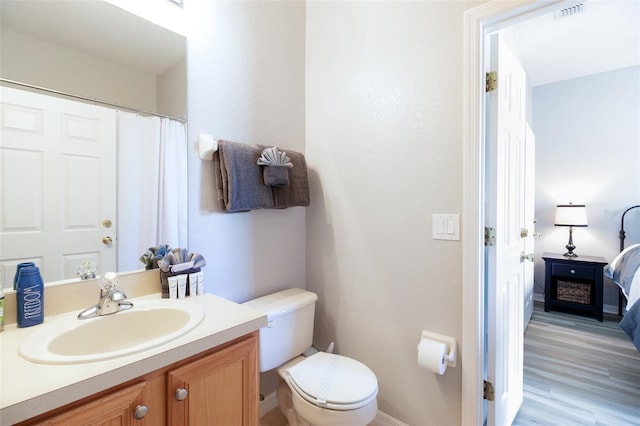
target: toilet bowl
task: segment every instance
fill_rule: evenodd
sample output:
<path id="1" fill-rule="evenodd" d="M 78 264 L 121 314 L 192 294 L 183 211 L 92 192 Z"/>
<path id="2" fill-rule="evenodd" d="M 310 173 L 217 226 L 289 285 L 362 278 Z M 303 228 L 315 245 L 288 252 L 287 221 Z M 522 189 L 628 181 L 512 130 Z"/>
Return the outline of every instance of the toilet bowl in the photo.
<path id="1" fill-rule="evenodd" d="M 377 410 L 377 399 L 378 388 L 376 375 L 367 366 L 360 362 L 345 356 L 320 351 L 308 357 L 301 356 L 311 345 L 316 295 L 310 292 L 296 288 L 286 290 L 246 302 L 245 305 L 268 315 L 268 325 L 260 330 L 260 371 L 264 372 L 276 368 L 281 379 L 278 386 L 277 395 L 279 406 L 291 426 L 365 426 L 375 418 Z"/>
<path id="2" fill-rule="evenodd" d="M 376 376 L 366 365 L 347 357 L 323 352 L 319 352 L 307 358 L 300 356 L 278 368 L 278 374 L 282 378 L 278 390 L 278 399 L 281 409 L 287 418 L 290 426 L 340 426 L 365 425 L 372 421 L 377 411 L 377 395 L 378 389 Z"/>

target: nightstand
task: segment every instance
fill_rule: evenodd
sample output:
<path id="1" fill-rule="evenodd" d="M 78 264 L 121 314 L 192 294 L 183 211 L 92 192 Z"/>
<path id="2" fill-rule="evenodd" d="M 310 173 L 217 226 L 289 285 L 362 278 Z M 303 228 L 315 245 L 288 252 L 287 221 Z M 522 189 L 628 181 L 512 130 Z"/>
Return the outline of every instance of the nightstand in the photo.
<path id="1" fill-rule="evenodd" d="M 608 262 L 605 258 L 588 256 L 566 257 L 561 254 L 551 253 L 544 253 L 542 257 L 545 262 L 545 311 L 560 310 L 588 316 L 593 316 L 599 321 L 603 321 L 603 268 Z"/>

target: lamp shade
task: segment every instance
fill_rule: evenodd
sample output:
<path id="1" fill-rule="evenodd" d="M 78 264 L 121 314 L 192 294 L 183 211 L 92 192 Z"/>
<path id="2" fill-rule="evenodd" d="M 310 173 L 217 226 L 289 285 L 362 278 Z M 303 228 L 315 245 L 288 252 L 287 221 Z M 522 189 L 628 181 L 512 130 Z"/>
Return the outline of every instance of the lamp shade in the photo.
<path id="1" fill-rule="evenodd" d="M 563 204 L 565 205 L 557 205 L 554 222 L 555 226 L 588 227 L 586 205 Z"/>

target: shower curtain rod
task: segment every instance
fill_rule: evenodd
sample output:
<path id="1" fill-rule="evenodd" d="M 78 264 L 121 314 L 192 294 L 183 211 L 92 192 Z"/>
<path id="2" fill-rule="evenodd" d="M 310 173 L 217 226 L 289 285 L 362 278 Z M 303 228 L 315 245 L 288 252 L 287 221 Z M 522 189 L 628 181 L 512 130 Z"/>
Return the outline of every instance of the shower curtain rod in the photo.
<path id="1" fill-rule="evenodd" d="M 52 89 L 18 81 L 8 79 L 4 78 L 0 78 L 0 82 L 26 87 L 37 90 L 73 98 L 77 99 L 118 109 L 130 111 L 146 115 L 156 116 L 162 118 L 166 118 L 178 121 L 186 124 L 186 120 L 181 118 L 176 117 L 143 110 L 139 110 L 134 108 L 128 107 L 99 100 Z"/>

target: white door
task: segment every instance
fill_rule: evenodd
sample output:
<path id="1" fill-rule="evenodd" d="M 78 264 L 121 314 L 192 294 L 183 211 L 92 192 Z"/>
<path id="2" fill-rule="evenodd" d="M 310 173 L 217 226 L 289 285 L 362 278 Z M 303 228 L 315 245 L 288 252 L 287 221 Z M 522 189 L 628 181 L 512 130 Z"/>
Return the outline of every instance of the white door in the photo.
<path id="1" fill-rule="evenodd" d="M 75 277 L 79 265 L 88 260 L 93 261 L 100 271 L 115 270 L 116 167 L 115 158 L 115 111 L 105 108 L 25 91 L 1 87 L 1 101 L 0 192 L 2 203 L 0 210 L 0 263 L 5 287 L 12 281 L 16 263 L 32 261 L 39 265 L 45 282 Z M 114 244 L 103 244 L 103 237 L 113 237 Z"/>
<path id="2" fill-rule="evenodd" d="M 535 147 L 535 135 L 527 122 L 526 122 L 525 139 L 525 184 L 524 192 L 525 196 L 524 203 L 524 225 L 526 236 L 523 241 L 524 246 L 523 250 L 526 256 L 533 256 L 535 243 Z M 525 330 L 532 316 L 533 312 L 534 276 L 534 266 L 533 257 L 529 257 L 523 264 L 524 270 L 524 328 Z"/>
<path id="3" fill-rule="evenodd" d="M 487 380 L 494 385 L 495 398 L 487 404 L 487 421 L 489 425 L 507 425 L 511 424 L 522 402 L 523 394 L 523 369 L 524 269 L 521 259 L 524 245 L 521 233 L 524 226 L 525 144 L 525 112 L 526 76 L 518 61 L 498 35 L 492 35 L 491 40 L 491 69 L 498 72 L 497 89 L 489 93 L 488 122 L 488 150 L 486 154 L 487 172 L 486 226 L 496 228 L 496 245 L 487 248 L 486 256 L 487 288 Z"/>

